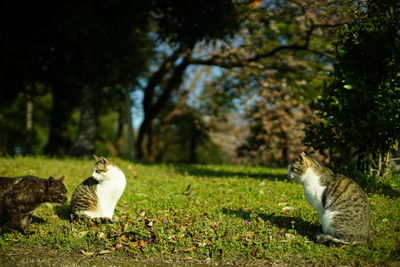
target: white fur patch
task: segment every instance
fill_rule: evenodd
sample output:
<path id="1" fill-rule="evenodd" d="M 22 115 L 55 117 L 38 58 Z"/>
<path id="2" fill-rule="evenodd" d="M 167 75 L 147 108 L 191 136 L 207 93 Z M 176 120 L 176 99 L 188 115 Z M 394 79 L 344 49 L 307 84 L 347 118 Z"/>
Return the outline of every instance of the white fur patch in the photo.
<path id="1" fill-rule="evenodd" d="M 339 212 L 324 209 L 322 201 L 322 196 L 326 187 L 320 184 L 320 176 L 315 173 L 312 168 L 308 168 L 304 175 L 300 176 L 300 182 L 303 184 L 304 194 L 307 200 L 316 210 L 318 214 L 319 219 L 321 223 L 324 234 L 335 236 L 335 232 L 331 225 L 332 225 L 332 220 L 335 214 Z"/>
<path id="2" fill-rule="evenodd" d="M 334 215 L 338 213 L 338 212 L 327 210 L 326 209 L 323 213 L 322 217 L 320 217 L 321 225 L 322 223 L 322 228 L 324 233 L 327 234 L 334 236 L 336 235 L 334 229 L 330 226 L 332 225 L 331 223 L 334 216 Z"/>
<path id="3" fill-rule="evenodd" d="M 288 176 L 290 179 L 294 179 L 294 177 L 292 169 L 291 169 L 289 165 L 288 170 Z"/>
<path id="4" fill-rule="evenodd" d="M 308 201 L 317 211 L 322 224 L 324 223 L 322 221 L 324 213 L 324 209 L 322 203 L 322 196 L 326 186 L 322 186 L 320 183 L 320 177 L 311 169 L 313 168 L 308 168 L 304 175 L 301 178 L 301 183 L 302 181 L 305 196 Z"/>
<path id="5" fill-rule="evenodd" d="M 91 217 L 93 218 L 98 217 L 103 217 L 107 218 L 112 219 L 113 214 L 117 203 L 121 196 L 124 190 L 126 185 L 126 181 L 124 173 L 117 167 L 112 166 L 108 166 L 108 171 L 100 173 L 93 172 L 92 177 L 99 181 L 96 192 L 99 201 L 98 205 L 99 207 L 97 213 L 93 213 Z"/>
<path id="6" fill-rule="evenodd" d="M 83 215 L 87 216 L 91 218 L 99 218 L 101 217 L 101 213 L 100 212 L 86 211 L 77 211 L 76 214 L 79 215 Z"/>

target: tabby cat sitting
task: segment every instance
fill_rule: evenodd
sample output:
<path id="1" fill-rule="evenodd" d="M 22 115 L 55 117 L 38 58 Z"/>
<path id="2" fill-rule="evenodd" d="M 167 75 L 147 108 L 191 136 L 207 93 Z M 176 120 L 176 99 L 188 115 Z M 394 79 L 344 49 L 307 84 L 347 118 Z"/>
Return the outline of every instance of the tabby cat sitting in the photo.
<path id="1" fill-rule="evenodd" d="M 22 233 L 27 234 L 29 233 L 29 212 L 32 211 L 42 203 L 47 202 L 64 203 L 67 199 L 66 195 L 67 190 L 62 181 L 63 177 L 57 180 L 52 177 L 48 179 L 43 179 L 32 176 L 22 176 L 18 177 L 0 177 L 0 225 L 2 225 L 2 230 L 9 230 L 14 229 L 22 231 Z"/>
<path id="2" fill-rule="evenodd" d="M 70 212 L 73 218 L 85 218 L 89 219 L 98 218 L 108 221 L 112 220 L 114 211 L 117 203 L 121 196 L 126 186 L 126 181 L 124 173 L 115 164 L 103 157 L 94 156 L 95 160 L 94 170 L 92 176 L 83 181 L 75 190 L 71 199 Z"/>
<path id="3" fill-rule="evenodd" d="M 335 174 L 328 168 L 321 165 L 314 159 L 303 152 L 299 154 L 295 160 L 290 163 L 288 170 L 288 177 L 302 183 L 305 196 L 309 203 L 317 210 L 320 221 L 322 225 L 322 233 L 317 233 L 316 237 L 316 241 L 322 243 L 336 243 L 353 245 L 369 240 L 370 216 L 370 207 L 366 195 L 359 185 L 352 180 L 340 174 Z"/>

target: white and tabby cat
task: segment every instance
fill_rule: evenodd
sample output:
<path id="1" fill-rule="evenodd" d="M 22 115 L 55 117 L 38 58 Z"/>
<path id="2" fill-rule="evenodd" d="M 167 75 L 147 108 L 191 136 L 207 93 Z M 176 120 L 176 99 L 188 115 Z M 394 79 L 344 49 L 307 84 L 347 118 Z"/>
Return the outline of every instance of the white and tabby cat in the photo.
<path id="1" fill-rule="evenodd" d="M 288 172 L 288 177 L 302 183 L 305 196 L 309 203 L 317 210 L 320 221 L 322 225 L 322 233 L 317 233 L 316 238 L 317 242 L 323 243 L 327 243 L 331 242 L 345 244 L 356 244 L 362 242 L 368 241 L 369 237 L 370 217 L 370 207 L 366 195 L 359 185 L 352 180 L 340 174 L 335 174 L 329 169 L 321 165 L 314 159 L 303 152 L 289 165 Z"/>
<path id="2" fill-rule="evenodd" d="M 93 176 L 88 178 L 77 187 L 72 195 L 70 209 L 71 214 L 78 217 L 101 218 L 111 220 L 117 203 L 121 196 L 126 186 L 126 181 L 124 173 L 115 164 L 103 157 L 94 156 L 96 162 L 94 166 Z"/>

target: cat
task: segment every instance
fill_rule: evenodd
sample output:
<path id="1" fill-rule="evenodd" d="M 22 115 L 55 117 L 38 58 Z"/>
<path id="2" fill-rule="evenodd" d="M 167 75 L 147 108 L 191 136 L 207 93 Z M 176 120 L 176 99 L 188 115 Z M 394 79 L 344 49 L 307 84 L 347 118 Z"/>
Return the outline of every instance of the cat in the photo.
<path id="1" fill-rule="evenodd" d="M 63 182 L 63 177 L 57 180 L 52 177 L 47 179 L 43 179 L 33 176 L 20 176 L 18 177 L 0 177 L 0 225 L 2 225 L 2 230 L 10 230 L 14 229 L 20 231 L 24 234 L 29 234 L 29 213 L 39 206 L 42 203 L 47 202 L 64 203 L 67 199 L 66 195 L 67 190 Z"/>
<path id="2" fill-rule="evenodd" d="M 115 164 L 103 157 L 98 157 L 94 155 L 95 162 L 94 169 L 92 176 L 83 181 L 75 190 L 71 198 L 70 211 L 71 215 L 71 219 L 78 218 L 94 219 L 95 218 L 104 219 L 107 221 L 112 221 L 113 215 L 116 205 L 124 190 L 126 185 L 126 181 L 124 173 Z"/>
<path id="3" fill-rule="evenodd" d="M 353 245 L 365 242 L 369 240 L 370 215 L 370 206 L 365 193 L 357 183 L 341 174 L 335 174 L 328 168 L 321 165 L 314 159 L 303 152 L 299 154 L 296 159 L 289 164 L 288 173 L 289 178 L 302 183 L 305 196 L 308 201 L 317 211 L 323 230 L 316 233 L 316 241 L 320 243 L 333 243 Z"/>

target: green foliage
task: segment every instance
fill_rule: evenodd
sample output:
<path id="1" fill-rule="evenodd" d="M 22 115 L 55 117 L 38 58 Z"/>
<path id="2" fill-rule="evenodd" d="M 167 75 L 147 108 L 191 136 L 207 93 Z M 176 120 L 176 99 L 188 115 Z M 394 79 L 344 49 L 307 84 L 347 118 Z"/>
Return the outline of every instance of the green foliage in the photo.
<path id="1" fill-rule="evenodd" d="M 399 177 L 394 176 L 387 184 L 389 190 L 368 195 L 372 210 L 372 242 L 355 247 L 319 245 L 311 240 L 319 224 L 317 214 L 305 200 L 301 185 L 286 180 L 286 169 L 276 169 L 261 167 L 214 165 L 145 165 L 114 159 L 127 176 L 127 187 L 117 206 L 116 215 L 120 218 L 116 223 L 106 224 L 71 222 L 67 219 L 68 203 L 62 206 L 44 204 L 35 210 L 31 227 L 34 233 L 28 237 L 16 232 L 0 234 L 0 259 L 3 264 L 15 258 L 40 258 L 41 265 L 55 256 L 78 263 L 89 262 L 97 259 L 99 264 L 108 261 L 124 261 L 125 265 L 135 261 L 186 261 L 190 263 L 229 264 L 244 265 L 248 264 L 267 265 L 273 263 L 277 265 L 307 265 L 312 264 L 339 265 L 388 265 L 400 260 L 398 253 L 400 219 L 399 190 Z M 0 176 L 12 176 L 28 174 L 46 177 L 51 174 L 64 175 L 69 198 L 78 184 L 92 173 L 93 160 L 56 159 L 25 157 L 0 158 Z"/>
<path id="2" fill-rule="evenodd" d="M 202 119 L 202 114 L 200 110 L 185 105 L 179 106 L 172 112 L 167 108 L 172 108 L 175 106 L 170 103 L 161 115 L 160 121 L 156 122 L 154 126 L 152 141 L 155 156 L 152 160 L 156 162 L 196 163 L 218 163 L 222 161 L 218 151 L 218 147 L 211 141 L 209 134 L 209 127 Z"/>
<path id="3" fill-rule="evenodd" d="M 52 99 L 50 94 L 44 91 L 41 85 L 36 85 L 40 88 L 37 95 L 31 99 L 33 103 L 32 125 L 32 133 L 28 133 L 26 128 L 27 104 L 27 97 L 25 94 L 19 93 L 11 104 L 0 107 L 0 154 L 14 155 L 15 154 L 24 154 L 28 153 L 27 148 L 30 145 L 30 149 L 29 153 L 36 154 L 40 154 L 47 141 L 48 133 L 48 127 L 47 123 Z M 32 144 L 28 145 L 27 142 L 27 136 L 31 134 Z"/>
<path id="4" fill-rule="evenodd" d="M 1 127 L 0 136 L 0 149 L 2 153 L 7 154 L 13 154 L 15 149 L 21 149 L 24 145 L 24 137 L 26 133 L 23 124 L 17 123 L 25 119 L 25 113 L 24 98 L 25 97 L 21 96 L 16 98 L 12 105 L 5 107 L 4 106 L 0 107 L 0 129 Z"/>
<path id="5" fill-rule="evenodd" d="M 400 133 L 400 10 L 392 8 L 388 11 L 379 13 L 375 16 L 362 19 L 344 28 L 336 45 L 337 62 L 332 81 L 326 88 L 315 105 L 320 120 L 319 124 L 314 124 L 308 132 L 307 143 L 319 150 L 329 149 L 332 154 L 340 155 L 340 164 L 357 169 L 370 175 L 375 174 L 383 176 L 388 165 L 389 152 L 399 149 Z"/>
<path id="6" fill-rule="evenodd" d="M 208 41 L 215 39 L 223 39 L 237 30 L 239 23 L 238 17 L 239 9 L 233 1 L 227 0 L 209 0 L 187 1 L 165 0 L 156 3 L 156 14 L 155 19 L 158 25 L 158 34 L 165 40 L 169 40 L 175 43 L 192 45 L 199 41 L 205 40 Z"/>

